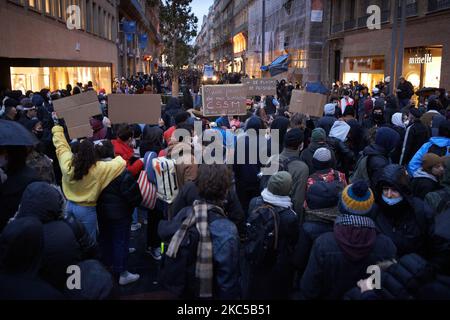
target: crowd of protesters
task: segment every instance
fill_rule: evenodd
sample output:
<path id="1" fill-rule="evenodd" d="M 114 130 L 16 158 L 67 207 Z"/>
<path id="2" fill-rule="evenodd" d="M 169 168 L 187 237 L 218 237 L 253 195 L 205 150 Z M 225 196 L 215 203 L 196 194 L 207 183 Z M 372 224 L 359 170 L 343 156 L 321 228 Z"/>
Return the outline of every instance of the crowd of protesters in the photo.
<path id="1" fill-rule="evenodd" d="M 355 300 L 392 299 L 450 299 L 450 113 L 448 93 L 441 89 L 414 104 L 412 85 L 402 78 L 395 93 L 389 91 L 389 78 L 372 89 L 354 82 L 344 85 L 335 83 L 321 118 L 315 120 L 306 114 L 289 112 L 290 96 L 299 85 L 281 81 L 277 85 L 277 95 L 249 98 L 246 116 L 224 116 L 214 119 L 203 117 L 198 102 L 197 75 L 187 75 L 181 79 L 186 86 L 182 97 L 172 97 L 162 110 L 160 123 L 146 124 L 116 124 L 108 120 L 107 99 L 104 90 L 99 91 L 99 115 L 91 118 L 92 135 L 83 139 L 71 139 L 64 121 L 54 112 L 52 101 L 93 89 L 90 83 L 52 92 L 45 90 L 38 92 L 4 91 L 1 98 L 0 138 L 6 139 L 24 126 L 34 143 L 0 141 L 0 299 L 118 299 L 118 287 L 139 281 L 140 275 L 128 271 L 128 256 L 136 249 L 130 248 L 130 234 L 146 224 L 146 251 L 160 267 L 158 277 L 161 287 L 175 299 L 343 299 Z M 143 171 L 147 174 L 150 153 L 174 160 L 178 193 L 171 203 L 159 198 L 151 209 L 143 206 L 143 193 L 138 182 Z M 201 121 L 204 136 L 217 130 L 223 139 L 223 152 L 238 145 L 245 147 L 244 162 L 195 164 L 195 145 L 205 150 L 209 143 L 194 133 L 194 121 Z M 142 75 L 114 81 L 113 91 L 117 93 L 163 93 L 171 84 L 166 72 L 153 75 Z M 262 147 L 270 157 L 268 162 L 252 161 L 250 131 L 264 129 L 267 144 L 258 141 L 258 154 Z M 74 265 L 81 269 L 81 290 L 70 290 L 67 285 L 67 268 Z M 382 281 L 375 288 L 367 271 L 370 266 L 379 267 Z M 178 139 L 174 133 L 178 129 L 187 130 L 193 136 L 187 141 Z M 278 172 L 270 176 L 260 174 L 270 164 L 278 165 Z M 175 158 L 175 149 L 181 145 L 192 151 Z M 276 136 L 279 153 L 270 148 Z M 145 221 L 136 219 L 138 211 L 146 215 Z"/>

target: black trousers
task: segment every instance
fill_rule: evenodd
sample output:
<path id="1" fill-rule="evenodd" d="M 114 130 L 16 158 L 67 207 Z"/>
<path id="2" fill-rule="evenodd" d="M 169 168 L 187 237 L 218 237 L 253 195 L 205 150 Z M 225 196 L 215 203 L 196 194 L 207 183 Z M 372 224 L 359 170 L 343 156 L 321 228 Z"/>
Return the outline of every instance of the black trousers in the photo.
<path id="1" fill-rule="evenodd" d="M 163 213 L 164 207 L 160 200 L 157 200 L 155 208 L 147 211 L 147 247 L 156 248 L 160 247 L 161 243 L 161 240 L 158 234 L 158 226 L 159 222 L 163 219 Z"/>

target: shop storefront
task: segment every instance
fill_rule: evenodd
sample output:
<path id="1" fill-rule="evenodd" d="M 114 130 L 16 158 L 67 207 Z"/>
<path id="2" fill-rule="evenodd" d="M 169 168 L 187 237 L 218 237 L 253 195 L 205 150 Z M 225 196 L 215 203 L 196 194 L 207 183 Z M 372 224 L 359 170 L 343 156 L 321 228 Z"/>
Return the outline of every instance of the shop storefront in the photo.
<path id="1" fill-rule="evenodd" d="M 233 54 L 234 56 L 232 64 L 233 64 L 230 72 L 244 72 L 245 67 L 244 65 L 245 53 L 247 49 L 247 40 L 244 34 L 245 33 L 237 33 L 233 38 Z"/>
<path id="2" fill-rule="evenodd" d="M 384 80 L 385 68 L 385 60 L 383 56 L 365 56 L 361 57 L 348 57 L 344 59 L 344 68 L 343 79 L 344 83 L 348 83 L 351 81 L 358 81 L 358 83 L 366 85 L 370 89 L 374 88 L 379 82 Z"/>
<path id="3" fill-rule="evenodd" d="M 27 90 L 38 91 L 44 88 L 49 88 L 50 90 L 65 89 L 67 84 L 71 84 L 73 86 L 79 82 L 86 84 L 91 80 L 96 90 L 105 89 L 107 93 L 111 93 L 111 67 L 80 67 L 74 66 L 72 67 L 10 67 L 11 87 L 15 90 L 21 90 L 25 93 Z"/>
<path id="4" fill-rule="evenodd" d="M 437 46 L 435 47 L 426 47 L 406 48 L 404 53 L 403 68 L 403 74 L 406 79 L 411 82 L 416 89 L 427 87 L 434 87 L 439 88 L 440 86 L 442 55 L 442 47 Z"/>

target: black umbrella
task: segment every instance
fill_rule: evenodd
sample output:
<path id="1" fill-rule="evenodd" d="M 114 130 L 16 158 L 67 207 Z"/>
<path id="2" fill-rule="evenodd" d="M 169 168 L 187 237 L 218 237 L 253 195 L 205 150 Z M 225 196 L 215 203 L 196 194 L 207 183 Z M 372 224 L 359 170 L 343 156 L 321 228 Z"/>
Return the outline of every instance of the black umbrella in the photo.
<path id="1" fill-rule="evenodd" d="M 0 120 L 0 146 L 32 146 L 38 144 L 39 142 L 37 138 L 23 126 L 21 124 L 14 121 L 4 120 Z"/>
<path id="2" fill-rule="evenodd" d="M 440 88 L 429 87 L 425 87 L 418 90 L 417 90 L 415 94 L 419 96 L 428 96 L 426 95 L 434 94 Z"/>

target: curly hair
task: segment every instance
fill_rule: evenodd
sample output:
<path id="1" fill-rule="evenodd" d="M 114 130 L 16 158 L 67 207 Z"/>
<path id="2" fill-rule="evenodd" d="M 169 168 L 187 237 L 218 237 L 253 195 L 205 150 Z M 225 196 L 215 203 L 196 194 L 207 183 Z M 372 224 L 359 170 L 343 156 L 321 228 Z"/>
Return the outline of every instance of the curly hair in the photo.
<path id="1" fill-rule="evenodd" d="M 196 181 L 196 185 L 198 189 L 199 195 L 206 200 L 213 202 L 219 203 L 223 201 L 226 197 L 227 193 L 231 186 L 231 173 L 227 165 L 223 164 L 203 164 L 199 166 L 198 175 Z"/>
<path id="2" fill-rule="evenodd" d="M 73 157 L 72 165 L 74 168 L 74 174 L 73 179 L 76 181 L 82 180 L 83 177 L 88 174 L 91 167 L 96 164 L 97 158 L 93 142 L 85 140 L 80 143 L 77 151 Z"/>

